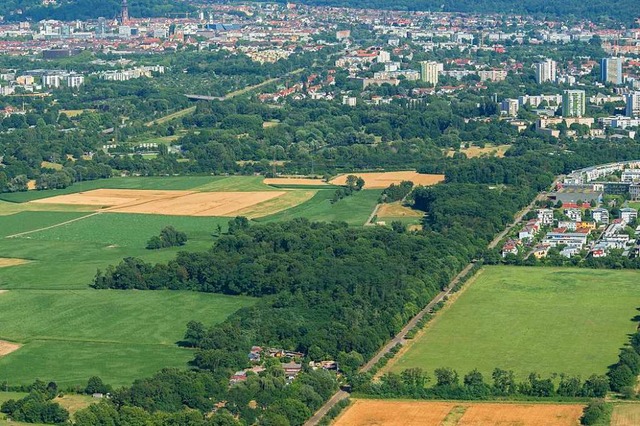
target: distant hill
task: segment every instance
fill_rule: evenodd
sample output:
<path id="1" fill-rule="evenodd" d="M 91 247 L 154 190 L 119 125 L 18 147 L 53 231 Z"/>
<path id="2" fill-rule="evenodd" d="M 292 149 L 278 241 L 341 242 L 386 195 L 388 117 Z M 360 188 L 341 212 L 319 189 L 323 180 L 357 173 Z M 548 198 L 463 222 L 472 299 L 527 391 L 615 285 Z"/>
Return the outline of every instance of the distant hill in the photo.
<path id="1" fill-rule="evenodd" d="M 426 11 L 505 13 L 557 16 L 562 17 L 573 16 L 579 18 L 585 18 L 595 21 L 608 17 L 631 25 L 635 19 L 640 18 L 640 2 L 636 0 L 396 0 L 392 1 L 384 0 L 298 0 L 303 4 L 323 6 L 339 6 L 346 7 L 392 9 L 401 10 Z"/>
<path id="2" fill-rule="evenodd" d="M 83 20 L 101 17 L 113 18 L 119 14 L 121 7 L 122 0 L 57 0 L 57 6 L 42 6 L 42 0 L 0 0 L 0 14 L 10 21 L 23 20 L 27 18 L 34 20 L 52 19 L 68 21 L 78 19 Z M 166 16 L 173 13 L 192 11 L 192 7 L 180 1 L 174 0 L 129 0 L 129 14 L 133 17 L 143 17 Z"/>

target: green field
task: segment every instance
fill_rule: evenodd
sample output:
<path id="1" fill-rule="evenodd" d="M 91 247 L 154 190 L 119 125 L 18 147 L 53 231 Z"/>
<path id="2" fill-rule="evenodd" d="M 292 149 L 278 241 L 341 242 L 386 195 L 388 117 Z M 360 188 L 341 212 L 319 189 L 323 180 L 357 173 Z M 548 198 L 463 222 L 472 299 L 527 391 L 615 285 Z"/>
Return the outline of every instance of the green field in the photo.
<path id="1" fill-rule="evenodd" d="M 432 372 L 437 367 L 452 367 L 462 375 L 477 367 L 488 379 L 495 367 L 514 371 L 520 380 L 533 371 L 547 377 L 553 372 L 580 375 L 583 379 L 593 373 L 604 374 L 608 366 L 616 362 L 619 350 L 628 340 L 628 335 L 636 329 L 637 323 L 631 320 L 637 315 L 640 304 L 640 290 L 637 271 L 613 271 L 557 268 L 487 267 L 475 279 L 456 301 L 435 318 L 408 350 L 391 368 L 397 372 L 416 366 Z"/>
<path id="2" fill-rule="evenodd" d="M 31 263 L 0 269 L 0 289 L 83 289 L 89 285 L 98 268 L 103 269 L 110 264 L 118 264 L 123 257 L 133 256 L 156 262 L 169 260 L 180 250 L 200 251 L 208 248 L 215 242 L 211 234 L 217 232 L 217 225 L 225 231 L 230 218 L 169 216 L 132 214 L 103 213 L 64 225 L 10 239 L 0 239 L 0 257 L 28 259 Z M 53 221 L 47 218 L 54 217 L 63 221 L 78 215 L 37 212 L 26 212 L 16 215 L 0 218 L 2 234 L 12 234 L 38 228 L 42 225 L 51 225 Z M 159 234 L 160 230 L 167 225 L 173 225 L 177 229 L 187 233 L 189 240 L 185 246 L 161 250 L 145 250 L 146 243 L 151 236 Z"/>
<path id="3" fill-rule="evenodd" d="M 98 290 L 73 291 L 10 291 L 0 295 L 0 309 L 1 339 L 24 343 L 22 348 L 0 359 L 0 382 L 7 380 L 13 384 L 30 382 L 37 378 L 56 381 L 64 385 L 79 384 L 95 373 L 114 385 L 128 384 L 133 378 L 146 376 L 163 367 L 185 367 L 187 361 L 193 357 L 193 351 L 179 348 L 176 344 L 183 336 L 186 323 L 193 319 L 210 325 L 223 321 L 226 317 L 240 308 L 252 304 L 254 300 L 250 298 L 176 291 L 157 291 L 149 292 Z"/>
<path id="4" fill-rule="evenodd" d="M 354 226 L 361 226 L 365 223 L 375 207 L 381 194 L 380 190 L 364 190 L 357 192 L 350 196 L 346 197 L 334 204 L 330 202 L 334 194 L 335 190 L 319 190 L 317 194 L 308 201 L 295 207 L 276 214 L 258 219 L 258 222 L 271 222 L 288 220 L 301 217 L 306 218 L 312 221 L 343 221 Z"/>

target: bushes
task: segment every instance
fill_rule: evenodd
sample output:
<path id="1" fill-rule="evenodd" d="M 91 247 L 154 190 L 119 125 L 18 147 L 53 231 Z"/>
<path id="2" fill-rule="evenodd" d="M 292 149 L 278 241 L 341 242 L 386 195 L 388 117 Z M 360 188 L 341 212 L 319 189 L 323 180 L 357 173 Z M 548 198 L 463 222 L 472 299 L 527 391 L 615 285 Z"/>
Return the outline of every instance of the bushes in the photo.
<path id="1" fill-rule="evenodd" d="M 7 414 L 12 420 L 29 423 L 61 424 L 66 423 L 69 418 L 69 413 L 58 404 L 50 401 L 57 396 L 57 386 L 53 381 L 46 386 L 44 382 L 36 381 L 30 388 L 30 393 L 25 397 L 19 400 L 8 400 L 0 406 L 0 412 Z"/>
<path id="2" fill-rule="evenodd" d="M 613 410 L 613 406 L 603 401 L 598 400 L 592 402 L 587 405 L 584 410 L 583 415 L 580 420 L 582 425 L 609 425 L 611 416 Z"/>
<path id="3" fill-rule="evenodd" d="M 165 248 L 177 246 L 182 246 L 186 243 L 187 239 L 187 235 L 183 232 L 178 231 L 172 226 L 167 226 L 161 231 L 159 236 L 155 236 L 150 239 L 147 243 L 146 248 L 152 250 Z"/>
<path id="4" fill-rule="evenodd" d="M 389 203 L 402 200 L 410 193 L 413 187 L 413 182 L 409 181 L 403 181 L 398 185 L 392 184 L 382 192 L 380 202 Z"/>
<path id="5" fill-rule="evenodd" d="M 624 347 L 619 354 L 619 361 L 610 368 L 607 374 L 609 378 L 611 390 L 618 392 L 622 392 L 625 388 L 633 388 L 636 383 L 637 377 L 640 373 L 640 332 L 636 332 L 630 339 L 631 347 Z M 631 396 L 628 389 L 624 393 L 625 397 Z M 631 392 L 632 397 L 634 392 Z"/>

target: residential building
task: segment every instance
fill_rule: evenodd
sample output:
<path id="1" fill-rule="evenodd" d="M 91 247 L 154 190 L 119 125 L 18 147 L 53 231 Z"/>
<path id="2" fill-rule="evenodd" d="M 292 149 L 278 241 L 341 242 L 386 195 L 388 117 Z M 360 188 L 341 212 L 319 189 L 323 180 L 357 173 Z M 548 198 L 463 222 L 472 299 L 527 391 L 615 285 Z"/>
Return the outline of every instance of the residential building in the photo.
<path id="1" fill-rule="evenodd" d="M 622 58 L 616 57 L 609 58 L 603 58 L 601 61 L 601 80 L 606 83 L 607 82 L 617 85 L 622 84 Z"/>
<path id="2" fill-rule="evenodd" d="M 586 107 L 586 98 L 585 91 L 581 90 L 566 90 L 563 92 L 562 107 L 563 117 L 581 117 L 585 115 Z"/>
<path id="3" fill-rule="evenodd" d="M 63 80 L 63 76 L 59 74 L 44 74 L 42 77 L 42 84 L 46 87 L 58 88 L 60 87 Z"/>
<path id="4" fill-rule="evenodd" d="M 621 181 L 624 182 L 640 182 L 640 169 L 628 169 L 624 171 L 623 170 L 621 177 Z"/>
<path id="5" fill-rule="evenodd" d="M 626 97 L 626 106 L 625 115 L 628 117 L 640 117 L 640 91 L 635 91 L 630 93 Z"/>
<path id="6" fill-rule="evenodd" d="M 606 225 L 609 224 L 609 212 L 607 209 L 603 208 L 595 208 L 591 211 L 593 219 L 598 223 L 602 223 Z"/>
<path id="7" fill-rule="evenodd" d="M 67 75 L 66 82 L 68 87 L 71 88 L 77 88 L 84 84 L 85 77 L 81 75 L 73 74 L 68 76 Z"/>
<path id="8" fill-rule="evenodd" d="M 624 208 L 620 209 L 620 219 L 627 224 L 631 223 L 636 220 L 638 216 L 638 212 L 636 209 L 630 208 L 626 207 L 628 208 Z"/>
<path id="9" fill-rule="evenodd" d="M 630 197 L 632 200 L 640 200 L 640 184 L 633 184 L 629 187 L 629 191 Z"/>
<path id="10" fill-rule="evenodd" d="M 386 63 L 391 62 L 391 56 L 389 52 L 385 51 L 380 51 L 378 55 L 377 62 L 380 63 Z"/>
<path id="11" fill-rule="evenodd" d="M 540 84 L 546 82 L 555 82 L 557 74 L 557 66 L 556 62 L 550 59 L 546 59 L 546 60 L 535 64 L 536 83 Z"/>
<path id="12" fill-rule="evenodd" d="M 540 221 L 544 227 L 545 226 L 552 225 L 554 220 L 554 216 L 553 211 L 552 209 L 538 209 L 537 212 L 537 216 Z"/>
<path id="13" fill-rule="evenodd" d="M 517 116 L 519 109 L 519 103 L 517 99 L 504 99 L 501 103 L 501 113 L 514 117 Z"/>
<path id="14" fill-rule="evenodd" d="M 438 78 L 442 65 L 434 61 L 424 61 L 420 63 L 421 67 L 421 81 L 429 83 L 436 87 L 438 82 Z"/>
<path id="15" fill-rule="evenodd" d="M 343 105 L 346 105 L 351 107 L 355 107 L 357 104 L 357 98 L 344 95 L 342 101 Z"/>

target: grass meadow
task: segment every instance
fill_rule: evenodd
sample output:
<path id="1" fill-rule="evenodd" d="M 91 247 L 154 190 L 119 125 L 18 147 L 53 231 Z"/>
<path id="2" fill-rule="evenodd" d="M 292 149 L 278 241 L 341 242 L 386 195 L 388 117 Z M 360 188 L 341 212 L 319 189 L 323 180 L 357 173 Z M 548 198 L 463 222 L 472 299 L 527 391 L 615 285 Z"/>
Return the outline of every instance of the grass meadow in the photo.
<path id="1" fill-rule="evenodd" d="M 98 268 L 103 269 L 110 264 L 119 263 L 122 258 L 130 256 L 138 257 L 151 262 L 165 261 L 174 257 L 176 252 L 182 250 L 200 251 L 208 248 L 215 242 L 212 234 L 217 232 L 217 225 L 226 230 L 229 218 L 171 216 L 133 214 L 103 213 L 64 225 L 12 238 L 0 238 L 0 257 L 17 258 L 31 260 L 28 264 L 0 269 L 0 289 L 86 289 Z M 82 216 L 78 214 L 35 212 L 26 212 L 0 219 L 3 225 L 0 234 L 10 235 L 35 229 Z M 159 234 L 160 230 L 167 225 L 173 225 L 177 229 L 187 233 L 189 240 L 185 246 L 153 251 L 145 249 L 146 243 L 151 236 Z"/>
<path id="2" fill-rule="evenodd" d="M 585 378 L 594 373 L 605 374 L 608 366 L 616 362 L 620 348 L 628 341 L 628 335 L 636 329 L 637 323 L 632 320 L 638 313 L 640 305 L 640 290 L 637 271 L 625 271 L 549 268 L 500 267 L 484 268 L 454 302 L 440 313 L 436 317 L 391 367 L 392 371 L 399 372 L 407 368 L 419 367 L 431 372 L 438 367 L 451 367 L 463 375 L 477 367 L 488 379 L 495 367 L 513 371 L 520 380 L 533 371 L 547 377 L 553 373 L 567 373 Z"/>
<path id="3" fill-rule="evenodd" d="M 184 367 L 193 356 L 193 351 L 180 348 L 175 344 L 183 337 L 186 323 L 192 319 L 211 325 L 221 322 L 238 309 L 254 302 L 252 298 L 177 291 L 101 291 L 88 289 L 71 291 L 27 290 L 9 291 L 0 295 L 0 338 L 25 344 L 22 348 L 0 359 L 0 382 L 7 380 L 11 383 L 28 383 L 38 378 L 48 381 L 53 380 L 63 385 L 81 384 L 92 375 L 98 375 L 111 384 L 122 385 L 130 383 L 133 378 L 149 375 L 164 367 Z"/>
<path id="4" fill-rule="evenodd" d="M 304 203 L 279 213 L 261 218 L 256 221 L 261 222 L 270 222 L 283 221 L 301 217 L 306 218 L 312 221 L 343 221 L 353 226 L 363 226 L 375 207 L 381 194 L 381 190 L 364 190 L 357 192 L 350 196 L 346 197 L 334 204 L 330 202 L 336 190 L 328 190 L 318 190 L 315 196 L 308 201 Z"/>

